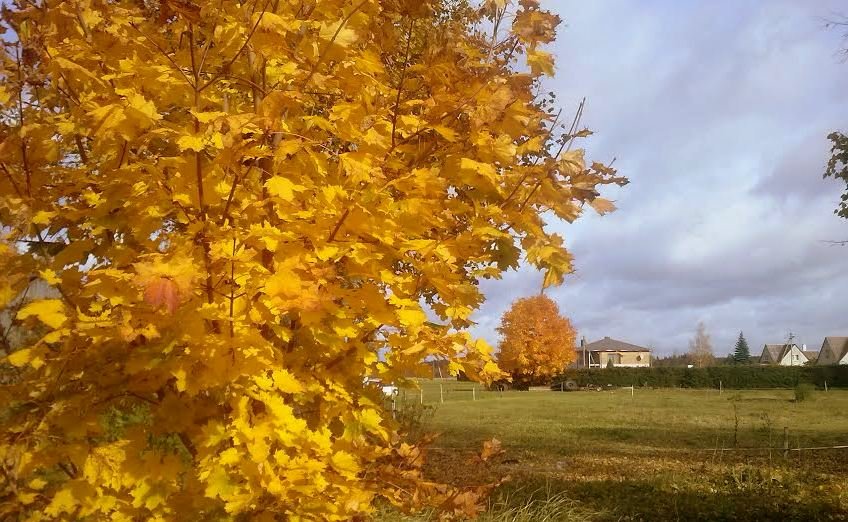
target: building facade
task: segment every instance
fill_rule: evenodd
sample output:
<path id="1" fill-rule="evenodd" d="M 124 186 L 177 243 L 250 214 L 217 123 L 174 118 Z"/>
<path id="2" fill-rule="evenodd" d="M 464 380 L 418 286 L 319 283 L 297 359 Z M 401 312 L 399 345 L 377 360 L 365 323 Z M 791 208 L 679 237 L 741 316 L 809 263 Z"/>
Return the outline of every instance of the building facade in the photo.
<path id="1" fill-rule="evenodd" d="M 579 368 L 633 367 L 651 367 L 651 349 L 607 337 L 587 344 L 585 338 L 581 340 L 581 344 L 578 348 L 574 367 Z"/>

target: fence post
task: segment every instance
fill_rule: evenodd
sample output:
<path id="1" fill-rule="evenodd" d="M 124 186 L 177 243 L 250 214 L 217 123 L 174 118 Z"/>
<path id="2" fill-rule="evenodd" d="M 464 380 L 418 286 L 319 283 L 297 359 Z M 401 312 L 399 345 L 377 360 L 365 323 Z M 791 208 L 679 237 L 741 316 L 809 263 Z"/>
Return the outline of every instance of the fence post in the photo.
<path id="1" fill-rule="evenodd" d="M 719 384 L 719 390 L 721 396 L 722 393 L 722 382 L 720 379 Z"/>
<path id="2" fill-rule="evenodd" d="M 423 405 L 423 387 L 419 389 L 420 393 L 420 404 Z"/>
<path id="3" fill-rule="evenodd" d="M 443 403 L 444 401 L 443 386 L 440 382 L 440 402 Z"/>
<path id="4" fill-rule="evenodd" d="M 476 387 L 472 387 L 472 398 L 475 402 L 476 400 Z"/>
<path id="5" fill-rule="evenodd" d="M 789 451 L 789 442 L 788 427 L 784 427 L 784 431 L 783 452 L 784 459 L 788 459 Z"/>
<path id="6" fill-rule="evenodd" d="M 631 398 L 634 397 L 634 388 L 635 388 L 632 384 L 631 389 Z"/>
<path id="7" fill-rule="evenodd" d="M 827 382 L 825 379 L 824 384 L 825 392 L 829 391 L 828 390 L 828 387 Z"/>

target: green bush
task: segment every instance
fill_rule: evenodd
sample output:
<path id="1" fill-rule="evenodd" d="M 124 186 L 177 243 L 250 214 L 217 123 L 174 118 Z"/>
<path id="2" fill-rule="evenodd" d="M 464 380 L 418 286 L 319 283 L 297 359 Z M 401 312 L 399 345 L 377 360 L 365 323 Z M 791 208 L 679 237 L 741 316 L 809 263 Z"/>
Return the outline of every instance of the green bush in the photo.
<path id="1" fill-rule="evenodd" d="M 416 441 L 425 435 L 428 425 L 435 413 L 436 406 L 427 404 L 420 404 L 417 400 L 411 399 L 403 399 L 398 397 L 395 403 L 395 418 L 399 425 L 402 432 L 405 433 L 410 440 Z"/>
<path id="2" fill-rule="evenodd" d="M 566 378 L 575 380 L 580 386 L 595 385 L 605 386 L 609 384 L 615 386 L 641 386 L 657 388 L 718 388 L 720 384 L 725 389 L 746 389 L 769 388 L 793 389 L 800 384 L 808 384 L 823 389 L 826 381 L 829 388 L 848 388 L 848 366 L 742 366 L 737 365 L 700 368 L 670 367 L 637 368 L 571 369 L 552 381 L 557 382 Z"/>
<path id="3" fill-rule="evenodd" d="M 803 402 L 811 398 L 813 392 L 815 388 L 810 384 L 804 383 L 800 383 L 794 388 L 794 392 L 795 402 Z"/>

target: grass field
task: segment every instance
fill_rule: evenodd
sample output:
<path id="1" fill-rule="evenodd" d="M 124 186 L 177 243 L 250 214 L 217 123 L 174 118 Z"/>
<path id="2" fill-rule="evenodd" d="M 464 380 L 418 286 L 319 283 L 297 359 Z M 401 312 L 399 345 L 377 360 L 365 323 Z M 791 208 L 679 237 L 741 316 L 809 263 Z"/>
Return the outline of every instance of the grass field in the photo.
<path id="1" fill-rule="evenodd" d="M 784 427 L 791 449 L 848 444 L 848 391 L 815 392 L 810 400 L 795 403 L 792 390 L 754 391 L 672 390 L 616 390 L 597 392 L 471 392 L 472 383 L 442 382 L 424 382 L 424 403 L 433 407 L 432 416 L 424 420 L 426 429 L 443 433 L 429 453 L 428 473 L 434 478 L 458 484 L 479 484 L 509 475 L 512 480 L 494 492 L 489 520 L 848 520 L 848 449 L 792 451 L 784 459 Z M 483 440 L 495 437 L 501 440 L 507 453 L 492 465 L 470 465 Z M 405 401 L 421 402 L 420 392 L 407 389 Z M 404 520 L 385 514 L 385 520 Z"/>

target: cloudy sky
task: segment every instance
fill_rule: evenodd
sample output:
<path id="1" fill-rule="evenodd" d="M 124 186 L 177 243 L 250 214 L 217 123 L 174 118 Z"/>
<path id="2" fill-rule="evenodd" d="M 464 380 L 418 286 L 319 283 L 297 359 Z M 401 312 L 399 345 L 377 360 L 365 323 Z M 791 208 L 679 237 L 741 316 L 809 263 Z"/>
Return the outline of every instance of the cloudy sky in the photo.
<path id="1" fill-rule="evenodd" d="M 825 136 L 834 129 L 848 130 L 848 65 L 839 55 L 841 32 L 825 29 L 823 20 L 848 11 L 845 1 L 770 0 L 766 1 L 558 1 L 542 2 L 565 20 L 553 51 L 557 57 L 557 76 L 549 85 L 565 109 L 572 114 L 583 95 L 588 99 L 583 122 L 597 133 L 586 142 L 588 158 L 607 161 L 616 156 L 616 167 L 632 184 L 604 192 L 620 209 L 604 217 L 588 214 L 574 225 L 554 224 L 576 257 L 576 273 L 550 294 L 579 332 L 591 341 L 606 335 L 638 344 L 653 346 L 658 354 L 684 353 L 698 321 L 704 321 L 718 355 L 730 352 L 740 329 L 758 354 L 764 342 L 782 342 L 790 331 L 811 349 L 819 349 L 824 335 L 848 335 L 848 247 L 831 246 L 822 240 L 848 239 L 848 222 L 832 215 L 841 191 L 838 182 L 821 179 L 830 146 Z M 499 317 L 514 299 L 538 292 L 541 276 L 525 267 L 483 287 L 489 299 L 477 315 L 475 332 L 496 345 Z"/>

